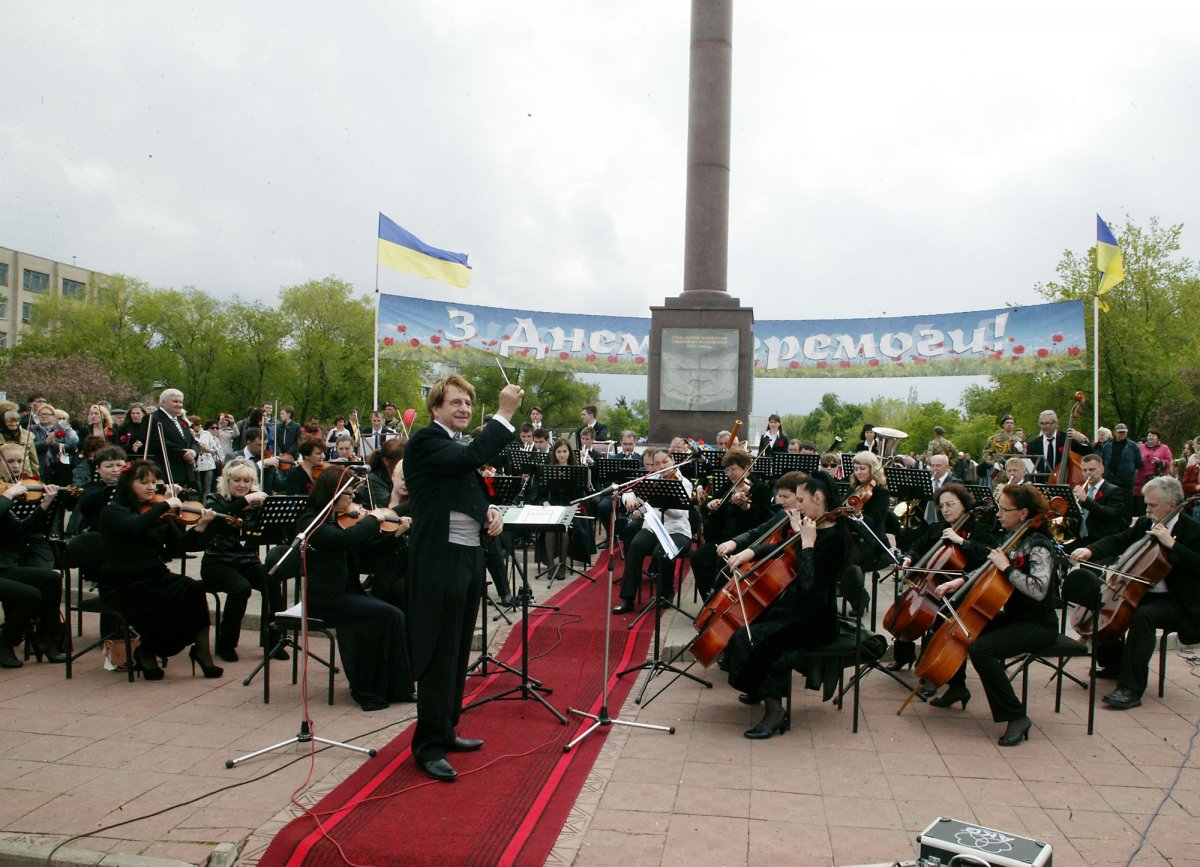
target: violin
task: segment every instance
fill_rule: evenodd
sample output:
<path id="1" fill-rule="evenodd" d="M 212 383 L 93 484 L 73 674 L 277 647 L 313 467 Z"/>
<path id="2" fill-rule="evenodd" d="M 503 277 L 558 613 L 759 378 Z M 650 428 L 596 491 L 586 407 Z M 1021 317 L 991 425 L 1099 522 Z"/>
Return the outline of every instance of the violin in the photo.
<path id="1" fill-rule="evenodd" d="M 26 489 L 23 496 L 25 502 L 36 502 L 41 500 L 45 493 L 45 485 L 31 477 L 25 477 L 15 482 L 0 482 L 0 495 L 17 484 Z M 81 495 L 84 489 L 82 487 L 64 486 L 57 489 L 58 494 L 76 496 Z"/>
<path id="2" fill-rule="evenodd" d="M 160 518 L 160 520 L 178 523 L 185 526 L 197 525 L 205 510 L 203 503 L 192 501 L 180 502 L 179 507 L 174 509 L 169 508 Z M 146 513 L 158 503 L 167 501 L 172 498 L 163 493 L 156 493 L 151 501 L 138 506 L 139 515 Z M 241 518 L 221 513 L 215 513 L 216 517 L 222 519 L 232 526 L 241 527 L 244 523 Z"/>
<path id="3" fill-rule="evenodd" d="M 970 576 L 951 601 L 952 616 L 938 628 L 915 667 L 915 674 L 929 685 L 940 687 L 949 681 L 966 660 L 970 647 L 1013 594 L 1014 587 L 990 559 Z M 1000 550 L 1009 554 L 1027 533 L 1038 528 L 1052 519 L 1066 514 L 1067 504 L 1062 497 L 1053 497 L 1048 511 L 1031 516 L 1013 531 Z M 915 687 L 900 712 L 917 692 Z"/>
<path id="4" fill-rule="evenodd" d="M 1074 395 L 1075 402 L 1070 412 L 1066 438 L 1061 459 L 1048 480 L 1048 484 L 1059 484 L 1068 485 L 1072 488 L 1087 483 L 1082 469 L 1081 458 L 1072 447 L 1069 434 L 1081 416 L 1083 407 L 1086 401 L 1086 396 L 1084 392 L 1078 390 Z"/>
<path id="5" fill-rule="evenodd" d="M 941 607 L 941 602 L 934 592 L 946 572 L 963 572 L 966 567 L 966 557 L 962 547 L 942 539 L 907 569 L 921 574 L 915 579 L 908 579 L 909 586 L 893 603 L 883 617 L 883 625 L 897 640 L 916 641 L 933 626 Z M 983 504 L 971 511 L 966 511 L 949 527 L 957 534 L 973 516 L 983 521 L 996 507 L 993 502 Z"/>
<path id="6" fill-rule="evenodd" d="M 767 532 L 765 541 L 775 547 L 757 562 L 746 565 L 743 571 L 736 571 L 727 583 L 710 598 L 693 624 L 699 633 L 691 647 L 692 654 L 706 669 L 721 655 L 735 633 L 749 626 L 764 611 L 771 606 L 794 581 L 797 573 L 796 543 L 802 536 L 798 532 L 785 539 L 783 532 L 791 516 L 785 512 Z M 851 506 L 841 506 L 826 512 L 816 520 L 818 529 L 832 525 L 836 519 L 853 511 Z M 762 537 L 754 545 L 762 544 Z"/>
<path id="7" fill-rule="evenodd" d="M 1148 533 L 1129 547 L 1111 567 L 1096 566 L 1107 574 L 1102 587 L 1097 631 L 1092 635 L 1092 612 L 1084 606 L 1076 606 L 1071 616 L 1071 623 L 1083 640 L 1094 640 L 1102 645 L 1112 644 L 1121 639 L 1130 626 L 1136 608 L 1147 592 L 1162 581 L 1171 570 L 1172 566 L 1168 552 L 1156 539 Z M 1161 523 L 1167 524 L 1192 504 L 1200 500 L 1200 496 L 1194 496 L 1177 505 Z"/>
<path id="8" fill-rule="evenodd" d="M 340 528 L 347 529 L 356 525 L 372 512 L 357 507 L 353 507 L 337 516 L 337 523 Z M 393 534 L 398 533 L 403 519 L 391 510 L 386 510 L 387 514 L 380 521 L 380 529 L 382 533 Z"/>

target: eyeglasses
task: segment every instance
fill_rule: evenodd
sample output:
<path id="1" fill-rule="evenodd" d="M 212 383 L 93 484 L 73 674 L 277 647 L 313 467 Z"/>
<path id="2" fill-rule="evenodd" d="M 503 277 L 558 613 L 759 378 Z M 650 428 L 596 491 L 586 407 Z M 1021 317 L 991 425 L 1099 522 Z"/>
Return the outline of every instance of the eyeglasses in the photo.
<path id="1" fill-rule="evenodd" d="M 825 468 L 835 468 L 839 465 L 836 463 L 824 463 L 820 465 Z"/>
<path id="2" fill-rule="evenodd" d="M 1016 507 L 1006 508 L 1002 506 L 998 506 L 999 511 L 1004 512 L 1011 512 L 1020 511 L 1022 507 Z"/>

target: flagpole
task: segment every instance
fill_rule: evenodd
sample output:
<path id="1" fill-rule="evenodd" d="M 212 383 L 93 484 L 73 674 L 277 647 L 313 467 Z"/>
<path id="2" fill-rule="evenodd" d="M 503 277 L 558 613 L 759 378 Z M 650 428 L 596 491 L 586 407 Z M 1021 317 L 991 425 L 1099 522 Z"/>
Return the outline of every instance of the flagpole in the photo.
<path id="1" fill-rule="evenodd" d="M 378 336 L 380 296 L 379 283 L 379 264 L 377 251 L 375 275 L 374 329 L 372 334 L 373 352 L 373 390 L 372 411 L 379 410 L 379 340 Z"/>
<path id="2" fill-rule="evenodd" d="M 1099 354 L 1100 350 L 1098 325 L 1100 312 L 1099 305 L 1099 299 L 1098 294 L 1093 296 L 1094 307 L 1093 314 L 1093 323 L 1094 327 L 1093 342 L 1094 375 L 1093 390 L 1093 406 L 1094 422 L 1092 432 L 1093 438 L 1099 427 Z"/>

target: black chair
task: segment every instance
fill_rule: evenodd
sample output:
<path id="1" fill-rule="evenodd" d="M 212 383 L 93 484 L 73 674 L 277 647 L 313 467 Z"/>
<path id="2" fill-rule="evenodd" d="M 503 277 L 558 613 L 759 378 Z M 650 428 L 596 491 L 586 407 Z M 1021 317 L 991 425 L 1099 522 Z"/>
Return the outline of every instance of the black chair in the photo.
<path id="1" fill-rule="evenodd" d="M 66 627 L 64 631 L 66 660 L 65 665 L 65 679 L 73 679 L 73 662 L 95 648 L 103 647 L 106 640 L 124 639 L 128 681 L 132 683 L 134 679 L 133 653 L 131 642 L 131 630 L 121 612 L 103 601 L 98 594 L 88 598 L 84 598 L 82 570 L 83 565 L 99 565 L 102 549 L 99 533 L 85 533 L 67 540 L 60 566 L 63 581 Z M 102 624 L 106 619 L 112 621 L 113 627 L 106 631 L 102 629 L 98 638 L 76 652 L 70 625 L 72 607 L 76 613 L 78 635 L 82 636 L 82 620 L 84 612 L 100 614 Z M 71 568 L 78 569 L 77 595 L 73 597 L 71 583 Z"/>
<path id="2" fill-rule="evenodd" d="M 1063 678 L 1068 677 L 1087 689 L 1089 694 L 1087 734 L 1092 735 L 1094 730 L 1096 687 L 1096 662 L 1094 646 L 1067 634 L 1068 611 L 1071 604 L 1083 606 L 1092 612 L 1092 634 L 1099 632 L 1099 613 L 1096 587 L 1091 577 L 1084 573 L 1069 576 L 1063 581 L 1059 635 L 1050 643 L 1017 657 L 1017 671 L 1022 677 L 1022 704 L 1027 703 L 1029 672 L 1030 666 L 1035 663 L 1046 665 L 1054 671 L 1051 678 L 1056 683 L 1055 713 L 1061 712 L 1062 686 Z M 1076 658 L 1087 658 L 1089 662 L 1087 681 L 1085 684 L 1064 670 L 1069 661 Z"/>
<path id="3" fill-rule="evenodd" d="M 1169 636 L 1174 633 L 1170 631 L 1164 631 L 1159 642 L 1159 664 L 1158 687 L 1158 698 L 1164 697 L 1165 683 L 1165 674 L 1167 657 L 1168 643 Z"/>
<path id="4" fill-rule="evenodd" d="M 852 614 L 846 597 L 842 597 L 841 610 L 838 619 L 839 636 L 833 641 L 817 648 L 788 652 L 791 671 L 803 673 L 809 683 L 817 682 L 823 685 L 825 700 L 833 699 L 839 711 L 843 709 L 846 691 L 852 692 L 852 732 L 858 734 L 860 713 L 860 682 L 867 672 L 883 655 L 887 647 L 886 639 L 863 627 L 863 616 Z M 788 721 L 785 726 L 790 728 L 793 678 L 789 676 L 785 707 Z M 859 574 L 840 586 L 862 587 L 862 572 L 860 566 L 847 567 Z M 846 668 L 853 668 L 853 675 L 849 686 L 845 681 Z"/>

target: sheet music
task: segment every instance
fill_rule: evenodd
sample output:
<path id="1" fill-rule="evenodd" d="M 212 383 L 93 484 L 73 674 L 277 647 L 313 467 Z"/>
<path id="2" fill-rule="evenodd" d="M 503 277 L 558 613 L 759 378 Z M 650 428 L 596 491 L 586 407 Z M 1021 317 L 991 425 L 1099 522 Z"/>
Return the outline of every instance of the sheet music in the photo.
<path id="1" fill-rule="evenodd" d="M 643 528 L 647 528 L 652 531 L 669 559 L 675 559 L 679 553 L 679 549 L 661 521 L 655 509 L 651 508 L 646 510 L 643 520 Z"/>
<path id="2" fill-rule="evenodd" d="M 526 505 L 516 509 L 510 509 L 506 511 L 504 518 L 505 524 L 548 524 L 563 523 L 569 507 L 542 505 Z"/>

